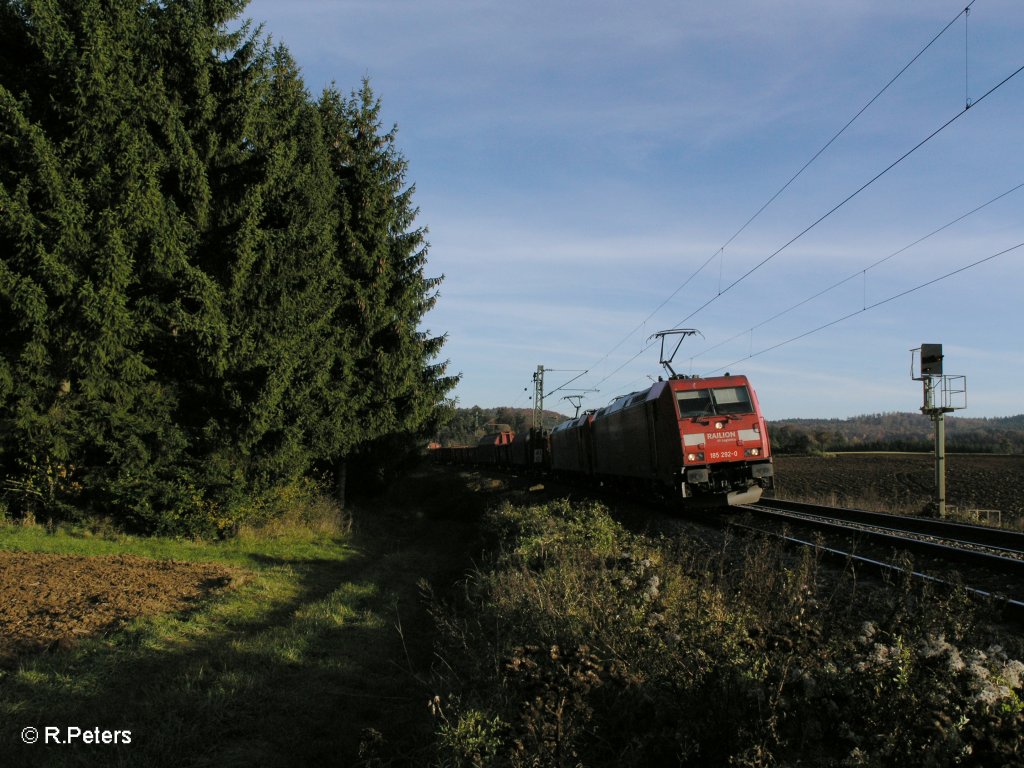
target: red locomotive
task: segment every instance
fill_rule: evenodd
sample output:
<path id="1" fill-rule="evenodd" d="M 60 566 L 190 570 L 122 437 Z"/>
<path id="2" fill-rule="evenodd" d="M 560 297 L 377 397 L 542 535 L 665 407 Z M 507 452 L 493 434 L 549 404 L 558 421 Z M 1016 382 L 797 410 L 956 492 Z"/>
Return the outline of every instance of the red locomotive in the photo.
<path id="1" fill-rule="evenodd" d="M 665 337 L 678 336 L 679 340 L 699 332 L 692 329 L 674 329 L 654 334 L 662 340 L 661 362 L 670 375 L 648 388 L 615 398 L 604 408 L 575 417 L 556 426 L 548 436 L 536 429 L 514 437 L 505 450 L 492 448 L 495 436 L 487 436 L 488 448 L 440 449 L 434 457 L 459 463 L 480 463 L 549 470 L 560 475 L 591 478 L 601 483 L 638 488 L 665 497 L 716 506 L 756 503 L 763 491 L 774 487 L 774 471 L 766 425 L 754 392 L 744 375 L 703 378 L 676 374 L 670 365 L 673 354 L 665 356 Z"/>
<path id="2" fill-rule="evenodd" d="M 559 424 L 551 433 L 551 466 L 554 471 L 591 476 L 602 482 L 645 487 L 661 495 L 717 504 L 743 504 L 756 502 L 763 490 L 773 488 L 774 472 L 765 421 L 747 377 L 728 375 L 706 379 L 676 376 L 641 391 L 618 397 L 603 409 Z"/>
<path id="3" fill-rule="evenodd" d="M 608 406 L 561 423 L 546 436 L 536 430 L 514 436 L 487 436 L 487 446 L 439 449 L 435 457 L 447 461 L 550 470 L 559 475 L 591 478 L 601 483 L 638 488 L 662 496 L 699 504 L 728 505 L 755 503 L 763 491 L 773 487 L 774 471 L 766 425 L 755 394 L 745 376 L 727 375 L 709 378 L 677 376 L 656 382 L 649 388 L 615 398 Z"/>

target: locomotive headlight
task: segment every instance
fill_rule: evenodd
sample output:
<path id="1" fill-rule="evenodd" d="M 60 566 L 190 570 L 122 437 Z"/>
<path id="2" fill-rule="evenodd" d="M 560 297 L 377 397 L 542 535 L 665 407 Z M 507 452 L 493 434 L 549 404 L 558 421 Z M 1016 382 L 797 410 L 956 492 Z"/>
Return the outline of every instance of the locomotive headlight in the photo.
<path id="1" fill-rule="evenodd" d="M 715 423 L 715 428 L 719 430 L 723 429 L 724 427 L 724 422 L 719 421 Z"/>
<path id="2" fill-rule="evenodd" d="M 745 450 L 745 455 L 754 457 L 759 456 L 761 452 L 759 448 L 751 448 Z"/>
<path id="3" fill-rule="evenodd" d="M 691 453 L 687 454 L 687 460 L 691 462 L 698 461 L 704 461 L 705 455 L 702 451 L 697 453 Z"/>

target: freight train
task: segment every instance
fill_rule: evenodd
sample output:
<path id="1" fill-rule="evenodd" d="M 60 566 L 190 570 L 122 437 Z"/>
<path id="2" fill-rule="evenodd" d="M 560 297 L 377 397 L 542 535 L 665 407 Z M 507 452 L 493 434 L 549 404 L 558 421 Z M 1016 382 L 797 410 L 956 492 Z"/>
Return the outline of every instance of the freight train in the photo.
<path id="1" fill-rule="evenodd" d="M 601 484 L 639 489 L 660 496 L 697 505 L 730 505 L 755 503 L 774 484 L 774 472 L 767 428 L 755 394 L 745 375 L 728 375 L 705 378 L 678 375 L 658 381 L 648 388 L 615 398 L 607 406 L 563 422 L 547 433 L 537 430 L 513 435 L 507 432 L 487 436 L 475 447 L 434 449 L 434 457 L 440 461 L 489 465 L 547 472 L 560 476 L 591 479 Z"/>

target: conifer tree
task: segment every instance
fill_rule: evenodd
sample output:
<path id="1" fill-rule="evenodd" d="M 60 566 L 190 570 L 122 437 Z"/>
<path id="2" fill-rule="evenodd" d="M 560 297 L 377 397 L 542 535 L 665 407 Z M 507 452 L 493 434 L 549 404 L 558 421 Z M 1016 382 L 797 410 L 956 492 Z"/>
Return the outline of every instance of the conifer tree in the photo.
<path id="1" fill-rule="evenodd" d="M 268 53 L 262 76 L 247 84 L 254 92 L 240 104 L 253 112 L 235 121 L 229 149 L 217 161 L 223 176 L 231 180 L 216 192 L 221 204 L 213 236 L 204 245 L 210 260 L 223 259 L 219 274 L 228 326 L 228 343 L 222 371 L 218 371 L 206 405 L 213 466 L 222 468 L 224 484 L 257 491 L 302 474 L 309 468 L 315 447 L 310 440 L 330 352 L 327 343 L 339 298 L 336 288 L 340 266 L 334 258 L 333 182 L 315 108 L 304 88 L 296 64 L 283 46 Z"/>
<path id="2" fill-rule="evenodd" d="M 457 379 L 445 376 L 446 362 L 434 362 L 444 343 L 444 337 L 432 338 L 418 326 L 436 299 L 436 289 L 443 278 L 427 278 L 424 273 L 427 249 L 425 228 L 414 227 L 418 209 L 411 203 L 415 187 L 406 183 L 408 164 L 396 147 L 397 126 L 383 133 L 380 118 L 381 105 L 365 79 L 360 89 L 344 99 L 333 87 L 325 91 L 320 100 L 320 111 L 337 181 L 339 214 L 337 239 L 338 257 L 347 273 L 345 303 L 340 310 L 339 323 L 348 330 L 353 349 L 349 372 L 355 385 L 349 404 L 355 417 L 348 442 L 339 446 L 342 457 L 357 452 L 379 466 L 381 454 L 394 458 L 396 450 L 433 428 L 431 422 Z"/>
<path id="3" fill-rule="evenodd" d="M 157 329 L 147 276 L 178 257 L 188 236 L 162 194 L 163 181 L 172 162 L 156 139 L 154 127 L 167 101 L 160 78 L 144 54 L 151 45 L 149 19 L 133 4 L 82 1 L 78 3 L 3 2 L 4 34 L 21 60 L 5 58 L 0 76 L 0 254 L 0 313 L 5 326 L 16 330 L 2 341 L 3 378 L 15 383 L 0 390 L 0 405 L 5 423 L 3 456 L 9 487 L 21 491 L 21 500 L 54 511 L 82 488 L 114 505 L 122 498 L 147 507 L 183 448 L 183 438 L 171 417 L 175 393 L 156 378 L 143 350 Z"/>
<path id="4" fill-rule="evenodd" d="M 199 398 L 181 399 L 193 388 L 191 361 L 222 372 L 229 342 L 223 291 L 197 257 L 217 215 L 207 177 L 219 154 L 216 118 L 222 99 L 216 90 L 246 68 L 246 60 L 230 51 L 243 37 L 224 33 L 223 26 L 244 4 L 232 1 L 149 3 L 89 0 L 61 3 L 2 0 L 0 10 L 5 55 L 0 60 L 0 318 L 11 331 L 0 343 L 0 458 L 7 488 L 19 503 L 58 513 L 63 504 L 90 501 L 104 511 L 152 529 L 192 526 L 210 510 L 202 505 L 207 467 L 186 414 Z"/>
<path id="5" fill-rule="evenodd" d="M 0 0 L 0 325 L 0 490 L 9 504 L 46 516 L 90 508 L 145 530 L 175 532 L 223 531 L 259 505 L 260 495 L 303 474 L 318 462 L 336 464 L 353 455 L 372 456 L 376 446 L 407 443 L 429 428 L 455 381 L 436 358 L 445 341 L 419 329 L 441 279 L 425 277 L 425 230 L 416 226 L 406 162 L 395 147 L 395 131 L 381 132 L 378 103 L 367 83 L 347 100 L 332 89 L 315 103 L 306 91 L 296 64 L 284 47 L 272 48 L 248 23 L 229 31 L 245 0 Z"/>

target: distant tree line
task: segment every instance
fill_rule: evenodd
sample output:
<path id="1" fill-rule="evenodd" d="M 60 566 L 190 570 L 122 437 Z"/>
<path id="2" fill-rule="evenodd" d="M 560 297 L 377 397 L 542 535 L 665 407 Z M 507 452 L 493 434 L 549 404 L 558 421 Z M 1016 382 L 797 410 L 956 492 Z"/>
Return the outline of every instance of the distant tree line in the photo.
<path id="1" fill-rule="evenodd" d="M 842 420 L 798 419 L 774 421 L 768 424 L 772 447 L 776 453 L 807 454 L 842 451 L 933 451 L 934 426 L 930 418 L 920 413 L 886 413 L 858 416 Z M 947 415 L 945 419 L 946 450 L 952 452 L 1003 453 L 1024 454 L 1024 415 L 987 419 L 955 417 Z"/>
<path id="2" fill-rule="evenodd" d="M 434 440 L 443 446 L 475 445 L 479 439 L 487 434 L 507 428 L 518 434 L 528 431 L 533 425 L 533 408 L 513 408 L 509 407 L 485 408 L 474 406 L 469 408 L 455 408 L 449 419 L 437 432 Z M 553 411 L 543 411 L 543 427 L 549 429 L 567 419 L 568 417 Z"/>
<path id="3" fill-rule="evenodd" d="M 791 419 L 768 422 L 772 451 L 782 454 L 814 454 L 839 451 L 933 451 L 934 428 L 930 419 L 919 413 L 887 413 L 859 416 L 843 419 Z M 1024 415 L 989 419 L 964 418 L 947 415 L 945 419 L 947 451 L 956 452 L 1003 453 L 1024 453 Z M 505 425 L 517 433 L 531 427 L 533 410 L 502 407 L 486 409 L 475 407 L 456 408 L 450 420 L 435 433 L 435 440 L 444 446 L 475 444 L 480 437 L 495 430 L 497 425 Z M 549 429 L 569 417 L 554 412 L 544 411 L 544 426 Z"/>
<path id="4" fill-rule="evenodd" d="M 434 303 L 440 278 L 425 277 L 426 244 L 394 130 L 382 129 L 379 103 L 367 81 L 347 96 L 332 86 L 313 99 L 288 51 L 239 18 L 245 0 L 0 0 L 0 400 L 0 474 L 5 507 L 52 516 L 100 513 L 135 529 L 168 533 L 224 531 L 258 508 L 266 494 L 311 473 L 327 473 L 338 483 L 370 473 L 436 431 L 455 380 L 437 360 L 445 337 L 420 330 L 420 321 Z"/>

